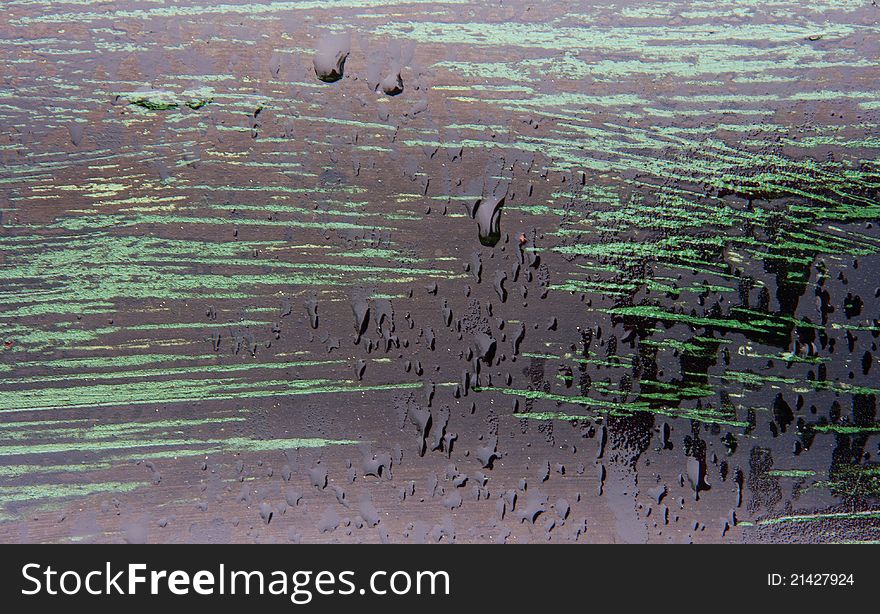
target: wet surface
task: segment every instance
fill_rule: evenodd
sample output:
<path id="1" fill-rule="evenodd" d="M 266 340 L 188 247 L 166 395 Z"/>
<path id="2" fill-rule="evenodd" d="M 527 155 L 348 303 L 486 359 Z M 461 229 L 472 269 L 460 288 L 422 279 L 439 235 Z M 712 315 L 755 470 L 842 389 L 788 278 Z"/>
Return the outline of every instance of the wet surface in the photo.
<path id="1" fill-rule="evenodd" d="M 2 541 L 499 542 L 877 541 L 880 537 L 880 422 L 878 418 L 880 318 L 879 9 L 869 1 L 604 3 L 314 2 L 127 2 L 7 0 L 0 32 L 0 535 Z"/>

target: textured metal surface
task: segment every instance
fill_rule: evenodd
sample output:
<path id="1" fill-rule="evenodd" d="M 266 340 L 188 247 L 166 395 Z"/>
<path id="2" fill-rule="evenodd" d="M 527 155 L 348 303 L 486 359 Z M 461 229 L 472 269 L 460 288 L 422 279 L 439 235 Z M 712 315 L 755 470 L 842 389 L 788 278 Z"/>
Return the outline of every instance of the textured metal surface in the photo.
<path id="1" fill-rule="evenodd" d="M 872 541 L 878 539 L 878 338 L 880 334 L 878 8 L 871 1 L 769 2 L 266 2 L 6 0 L 0 27 L 0 536 L 3 541 Z M 343 77 L 316 78 L 314 58 L 346 49 Z"/>

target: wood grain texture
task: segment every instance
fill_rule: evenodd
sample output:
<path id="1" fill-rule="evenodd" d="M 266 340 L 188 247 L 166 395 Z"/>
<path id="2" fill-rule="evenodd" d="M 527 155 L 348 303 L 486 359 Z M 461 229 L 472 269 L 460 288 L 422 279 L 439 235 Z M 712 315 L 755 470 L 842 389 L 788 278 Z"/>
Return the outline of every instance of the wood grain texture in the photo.
<path id="1" fill-rule="evenodd" d="M 879 8 L 869 0 L 671 2 L 325 2 L 6 0 L 0 33 L 0 541 L 508 541 L 877 541 L 880 524 L 878 337 L 880 333 Z M 349 40 L 343 78 L 331 84 L 315 77 L 314 52 L 331 34 Z M 481 244 L 478 221 L 499 207 L 500 238 L 495 246 Z M 399 69 L 403 90 L 391 97 L 380 86 Z"/>

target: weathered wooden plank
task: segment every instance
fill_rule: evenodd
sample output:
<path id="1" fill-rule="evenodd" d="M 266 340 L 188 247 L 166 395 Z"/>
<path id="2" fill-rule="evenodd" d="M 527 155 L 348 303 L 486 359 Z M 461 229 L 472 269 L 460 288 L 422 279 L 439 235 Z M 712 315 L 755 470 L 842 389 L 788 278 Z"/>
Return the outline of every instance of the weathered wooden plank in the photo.
<path id="1" fill-rule="evenodd" d="M 875 541 L 878 524 L 878 227 L 878 8 L 866 1 L 788 2 L 402 2 L 7 1 L 0 29 L 0 336 L 0 539 L 7 541 L 719 541 Z M 341 42 L 348 46 L 342 79 L 326 83 L 315 76 L 314 50 Z"/>

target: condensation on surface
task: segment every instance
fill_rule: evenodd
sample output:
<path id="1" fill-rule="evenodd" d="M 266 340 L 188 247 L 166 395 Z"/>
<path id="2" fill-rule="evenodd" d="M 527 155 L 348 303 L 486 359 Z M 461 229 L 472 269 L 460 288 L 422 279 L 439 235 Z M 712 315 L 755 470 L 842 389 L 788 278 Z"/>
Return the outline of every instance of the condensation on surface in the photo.
<path id="1" fill-rule="evenodd" d="M 878 336 L 880 332 L 878 9 L 871 1 L 767 2 L 420 2 L 71 1 L 7 0 L 0 31 L 0 540 L 6 542 L 610 542 L 877 541 L 880 519 Z"/>

